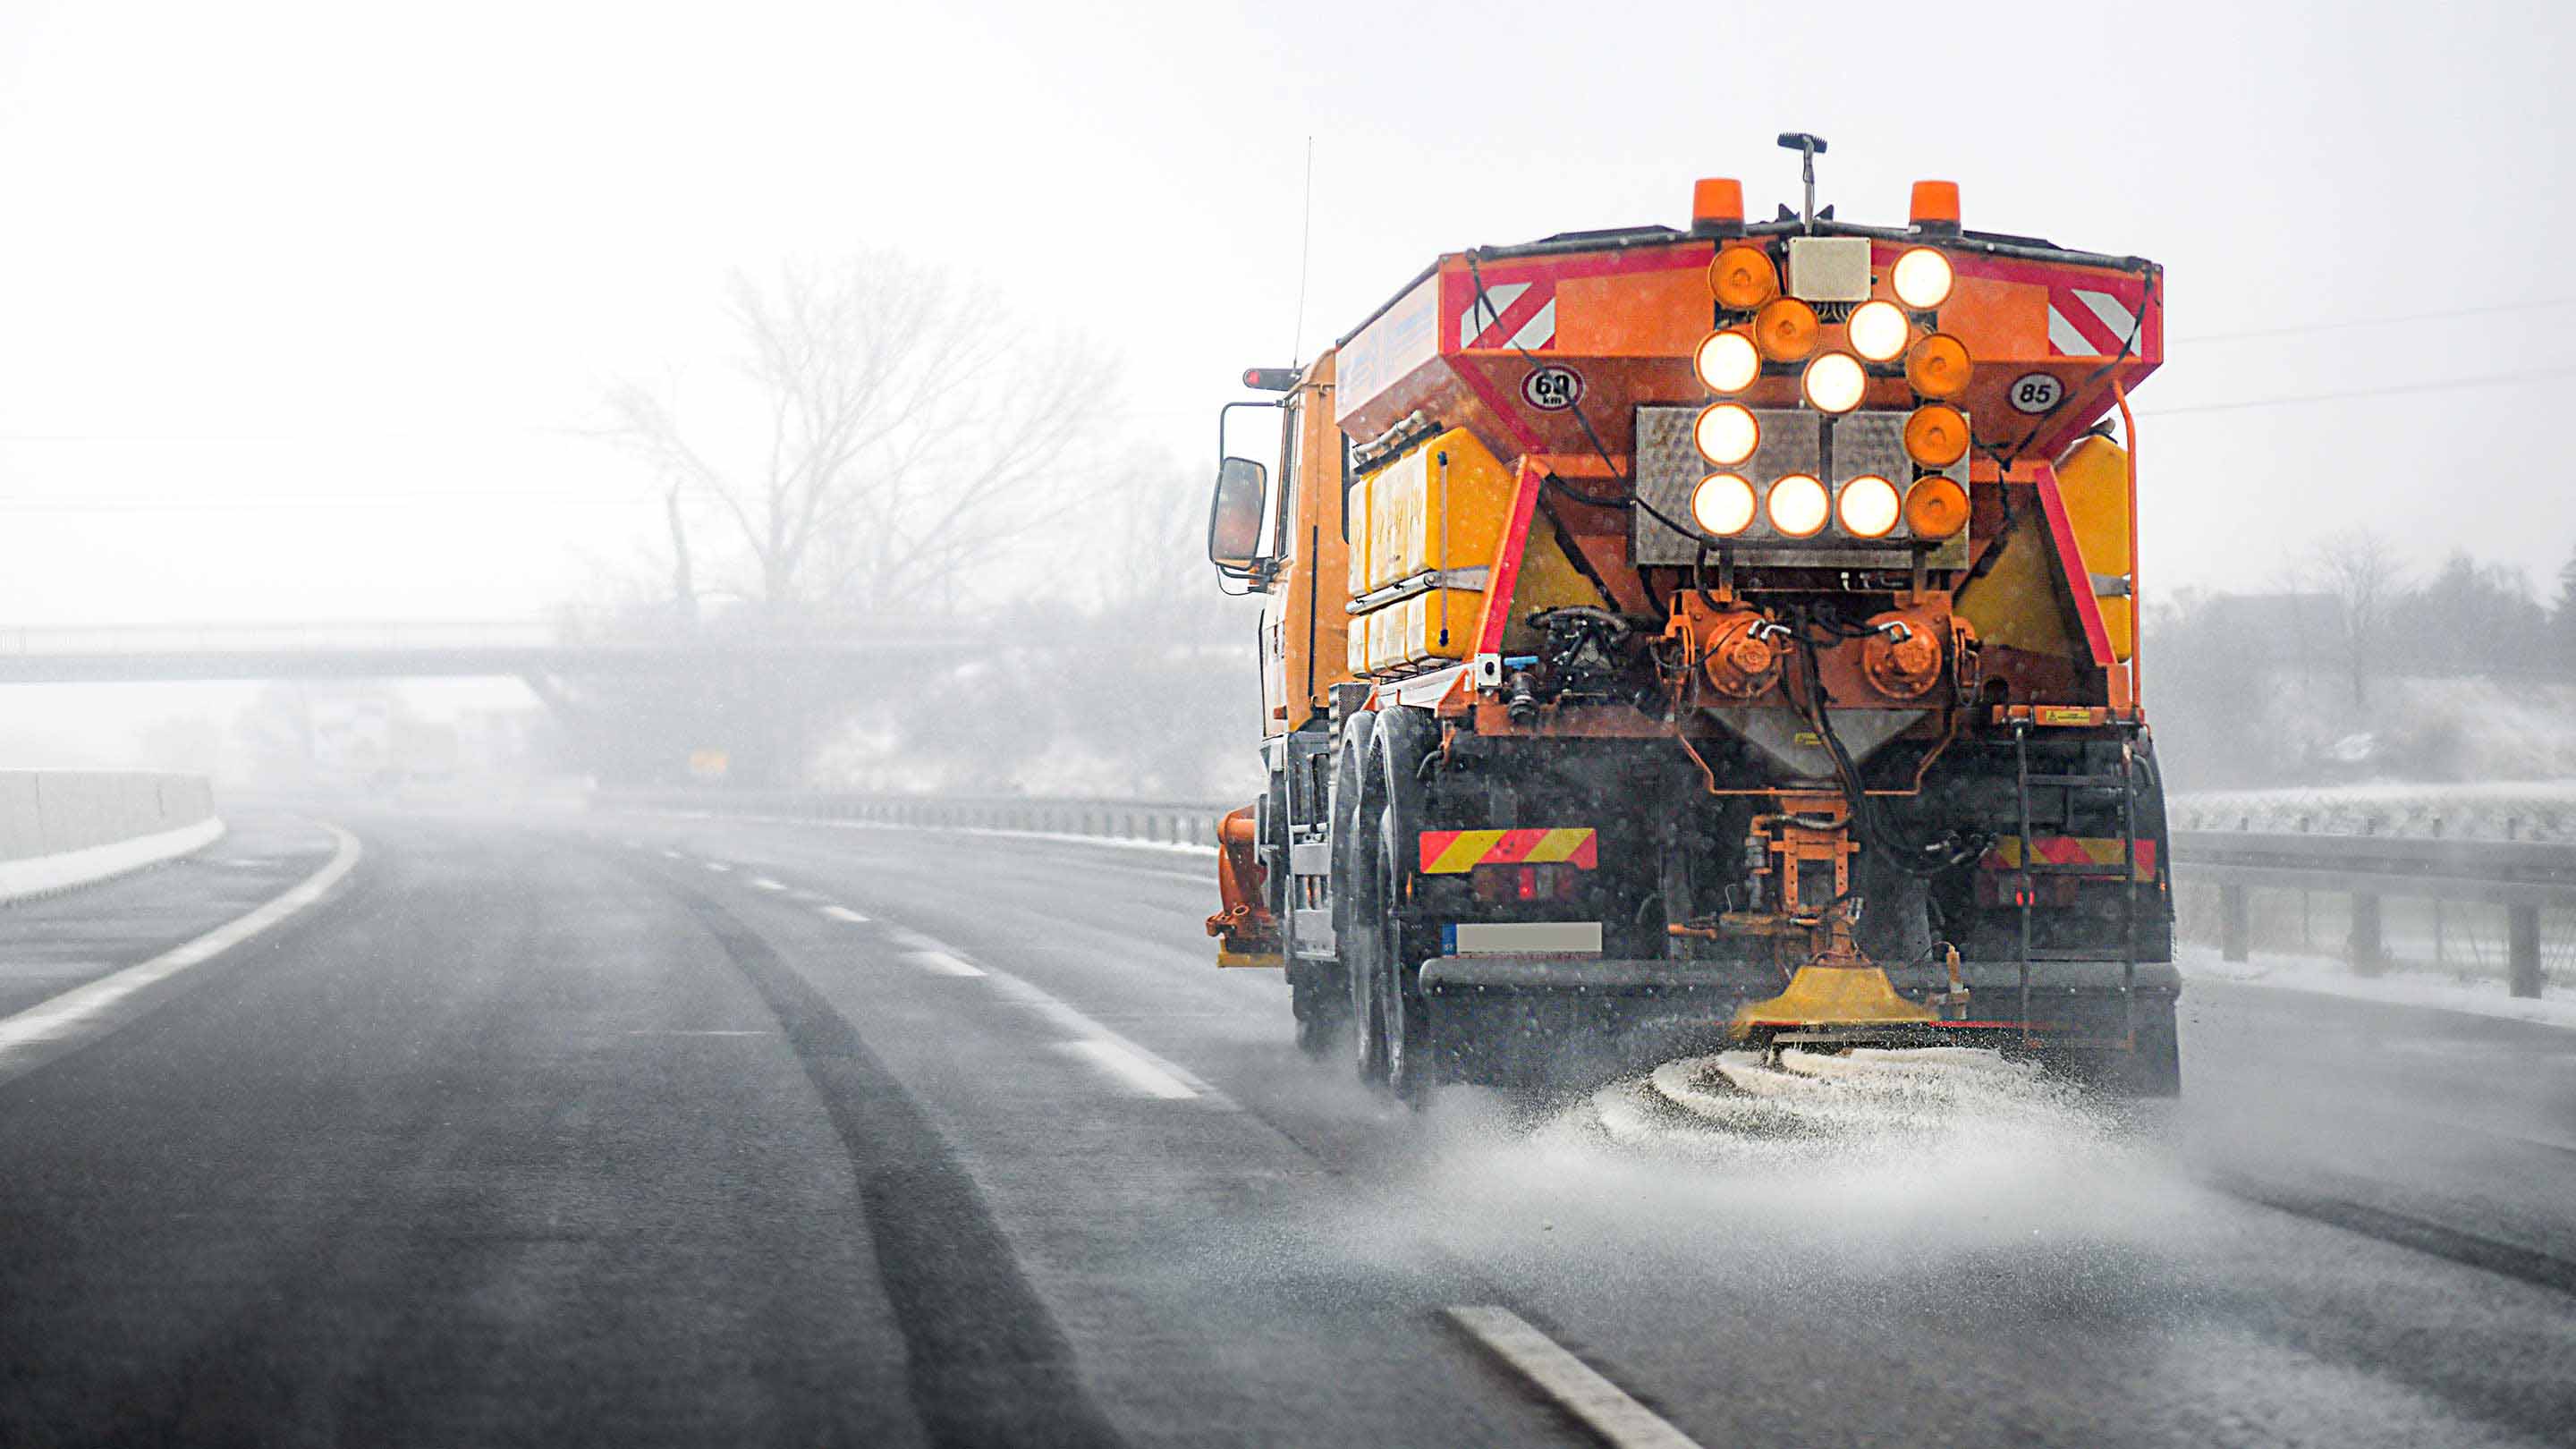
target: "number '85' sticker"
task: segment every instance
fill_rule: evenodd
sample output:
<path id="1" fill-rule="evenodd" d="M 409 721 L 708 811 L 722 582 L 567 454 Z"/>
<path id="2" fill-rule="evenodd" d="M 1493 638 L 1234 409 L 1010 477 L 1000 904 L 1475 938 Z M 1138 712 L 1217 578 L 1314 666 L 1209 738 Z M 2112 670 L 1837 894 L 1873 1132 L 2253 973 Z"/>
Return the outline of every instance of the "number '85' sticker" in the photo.
<path id="1" fill-rule="evenodd" d="M 1579 374 L 1567 367 L 1552 364 L 1534 368 L 1523 381 L 1522 390 L 1526 402 L 1536 410 L 1557 411 L 1572 407 L 1581 397 L 1583 384 Z"/>
<path id="2" fill-rule="evenodd" d="M 2018 411 L 2025 414 L 2044 413 L 2055 407 L 2065 395 L 2064 383 L 2054 375 L 2043 372 L 2034 372 L 2015 379 L 2008 391 L 2008 402 Z"/>

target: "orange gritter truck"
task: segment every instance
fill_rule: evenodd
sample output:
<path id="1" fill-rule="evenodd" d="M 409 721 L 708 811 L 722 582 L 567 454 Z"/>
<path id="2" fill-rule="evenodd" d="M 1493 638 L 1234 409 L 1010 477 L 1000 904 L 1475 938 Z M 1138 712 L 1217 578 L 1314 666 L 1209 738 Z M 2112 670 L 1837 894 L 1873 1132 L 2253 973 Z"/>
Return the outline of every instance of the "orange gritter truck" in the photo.
<path id="1" fill-rule="evenodd" d="M 1231 586 L 1260 593 L 1266 795 L 1220 821 L 1218 963 L 1286 969 L 1301 1044 L 1316 1055 L 1347 1049 L 1364 1077 L 1415 1100 L 1439 1082 L 1559 1083 L 1731 1042 L 1773 1052 L 1930 1043 L 1995 1045 L 2121 1093 L 2179 1091 L 2164 797 L 2139 696 L 2134 430 L 2126 397 L 2161 361 L 2161 267 L 1963 227 L 1955 184 L 1917 182 L 1905 227 L 1850 225 L 1814 208 L 1816 137 L 1783 136 L 1806 162 L 1805 207 L 1748 223 L 1736 180 L 1697 182 L 1691 224 L 1579 232 L 1444 255 L 1311 365 L 1245 374 L 1283 425 L 1277 465 L 1221 454 L 1209 554 Z"/>

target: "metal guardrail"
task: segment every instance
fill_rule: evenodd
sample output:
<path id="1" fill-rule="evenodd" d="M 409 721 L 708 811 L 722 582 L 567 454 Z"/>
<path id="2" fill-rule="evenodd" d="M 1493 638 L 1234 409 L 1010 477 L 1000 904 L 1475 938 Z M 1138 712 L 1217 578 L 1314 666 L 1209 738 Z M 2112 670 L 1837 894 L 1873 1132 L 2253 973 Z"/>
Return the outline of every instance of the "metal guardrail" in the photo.
<path id="1" fill-rule="evenodd" d="M 602 802 L 656 809 L 849 821 L 921 827 L 1006 830 L 1213 847 L 1218 818 L 1241 803 L 1058 797 L 996 796 L 932 796 L 839 792 L 681 790 L 604 794 Z"/>
<path id="2" fill-rule="evenodd" d="M 2446 903 L 2502 908 L 2505 917 L 2504 964 L 2508 989 L 2517 997 L 2538 998 L 2542 982 L 2542 912 L 2576 910 L 2576 843 L 2210 831 L 2174 832 L 2171 845 L 2177 882 L 2214 885 L 2218 893 L 2218 938 L 2223 959 L 2244 962 L 2254 941 L 2250 891 L 2267 887 L 2299 892 L 2303 923 L 2309 894 L 2322 892 L 2347 897 L 2346 957 L 2359 974 L 2378 974 L 2391 962 L 2384 925 L 2384 902 L 2393 898 L 2431 902 L 2430 922 L 2437 958 L 2443 950 Z"/>
<path id="3" fill-rule="evenodd" d="M 794 629 L 735 632 L 716 630 L 680 637 L 608 615 L 566 612 L 540 619 L 196 623 L 0 626 L 0 659 L 173 654 L 377 653 L 389 651 L 568 648 L 666 652 L 683 646 L 713 650 L 807 650 L 861 643 L 880 648 L 918 637 L 945 643 L 965 636 L 986 637 L 989 629 L 951 617 L 879 615 L 861 619 L 809 621 Z"/>
<path id="4" fill-rule="evenodd" d="M 2439 956 L 2446 902 L 2503 910 L 2507 986 L 2518 997 L 2541 995 L 2542 912 L 2576 912 L 2576 843 L 2211 831 L 2181 831 L 2171 837 L 2177 884 L 2214 888 L 2218 898 L 2217 941 L 2226 960 L 2246 961 L 2255 938 L 2251 891 L 2296 891 L 2303 926 L 2312 894 L 2347 897 L 2347 953 L 2357 973 L 2373 974 L 2391 965 L 2381 902 L 2399 897 L 2433 902 L 2432 928 Z M 856 821 L 918 827 L 1012 830 L 1212 847 L 1218 818 L 1241 802 L 1014 796 L 930 796 L 853 792 L 681 790 L 612 794 L 604 802 L 660 809 Z"/>

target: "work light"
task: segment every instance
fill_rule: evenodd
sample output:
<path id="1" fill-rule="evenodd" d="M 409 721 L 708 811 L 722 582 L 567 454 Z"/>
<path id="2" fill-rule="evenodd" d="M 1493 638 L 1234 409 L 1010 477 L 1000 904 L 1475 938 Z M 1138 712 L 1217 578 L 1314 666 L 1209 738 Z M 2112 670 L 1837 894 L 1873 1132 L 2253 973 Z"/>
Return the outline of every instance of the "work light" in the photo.
<path id="1" fill-rule="evenodd" d="M 1802 385 L 1806 400 L 1819 411 L 1835 414 L 1849 413 L 1861 403 L 1866 383 L 1866 375 L 1859 361 L 1846 353 L 1833 352 L 1819 356 L 1806 368 Z"/>
<path id="2" fill-rule="evenodd" d="M 1915 342 L 1907 354 L 1905 366 L 1907 379 L 1916 392 L 1927 398 L 1954 399 L 1966 390 L 1972 370 L 1965 344 L 1945 333 L 1932 333 Z"/>
<path id="3" fill-rule="evenodd" d="M 1864 475 L 1845 483 L 1838 501 L 1837 511 L 1843 531 L 1858 537 L 1872 539 L 1883 537 L 1894 529 L 1901 512 L 1900 498 L 1894 485 L 1888 479 L 1875 475 Z"/>
<path id="4" fill-rule="evenodd" d="M 1823 484 L 1813 475 L 1793 473 L 1773 482 L 1768 497 L 1768 514 L 1773 528 L 1783 535 L 1799 538 L 1812 536 L 1823 528 L 1831 512 L 1830 498 Z"/>
<path id="5" fill-rule="evenodd" d="M 1703 532 L 1720 537 L 1734 536 L 1750 525 L 1756 513 L 1756 499 L 1752 485 L 1738 474 L 1715 473 L 1703 478 L 1694 491 L 1691 502 L 1693 521 Z"/>
<path id="6" fill-rule="evenodd" d="M 1883 300 L 1873 300 L 1859 305 L 1847 320 L 1848 334 L 1853 350 L 1871 362 L 1891 362 L 1904 352 L 1912 327 L 1901 309 Z"/>
<path id="7" fill-rule="evenodd" d="M 1722 331 L 1711 334 L 1699 346 L 1693 359 L 1699 379 L 1711 390 L 1723 394 L 1739 393 L 1752 386 L 1760 375 L 1761 355 L 1750 337 L 1739 331 Z"/>
<path id="8" fill-rule="evenodd" d="M 1923 406 L 1910 415 L 1903 429 L 1903 442 L 1906 453 L 1914 462 L 1929 468 L 1946 468 L 1964 456 L 1970 442 L 1969 428 L 1963 414 L 1947 404 L 1934 403 Z"/>
<path id="9" fill-rule="evenodd" d="M 1950 294 L 1953 284 L 1953 271 L 1946 257 L 1939 251 L 1929 248 L 1913 248 L 1898 257 L 1892 273 L 1892 285 L 1899 298 L 1908 308 L 1926 310 L 1938 307 Z"/>
<path id="10" fill-rule="evenodd" d="M 1699 414 L 1694 425 L 1694 440 L 1700 452 L 1709 462 L 1722 466 L 1739 464 L 1752 456 L 1759 444 L 1759 426 L 1752 412 L 1740 404 L 1727 402 L 1710 405 Z"/>

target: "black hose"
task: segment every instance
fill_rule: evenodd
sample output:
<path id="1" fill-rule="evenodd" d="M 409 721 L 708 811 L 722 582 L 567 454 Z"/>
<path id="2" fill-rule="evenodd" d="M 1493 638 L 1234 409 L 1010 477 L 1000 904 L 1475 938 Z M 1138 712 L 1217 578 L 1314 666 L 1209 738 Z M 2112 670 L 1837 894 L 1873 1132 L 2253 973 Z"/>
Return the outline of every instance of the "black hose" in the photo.
<path id="1" fill-rule="evenodd" d="M 1808 717 L 1828 749 L 1853 822 L 1865 845 L 1880 852 L 1899 872 L 1915 879 L 1932 879 L 1963 864 L 1962 853 L 1947 850 L 1940 844 L 1917 844 L 1900 840 L 1887 827 L 1867 792 L 1857 766 L 1832 725 L 1823 689 L 1807 612 L 1803 608 L 1792 611 L 1796 660 L 1807 701 Z M 1940 864 L 1926 867 L 1915 862 L 1941 849 L 1946 857 Z"/>

